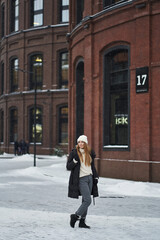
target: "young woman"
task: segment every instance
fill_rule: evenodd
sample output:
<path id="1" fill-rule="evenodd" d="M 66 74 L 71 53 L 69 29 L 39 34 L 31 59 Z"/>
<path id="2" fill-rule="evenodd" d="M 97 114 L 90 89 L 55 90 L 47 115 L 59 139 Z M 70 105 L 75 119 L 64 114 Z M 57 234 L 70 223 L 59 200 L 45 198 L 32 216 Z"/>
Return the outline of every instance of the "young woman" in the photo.
<path id="1" fill-rule="evenodd" d="M 67 170 L 71 170 L 70 179 L 69 177 L 68 197 L 75 198 L 79 198 L 80 194 L 82 197 L 82 203 L 76 212 L 70 216 L 70 226 L 74 228 L 76 221 L 79 220 L 79 227 L 82 228 L 90 228 L 90 227 L 86 225 L 85 221 L 87 214 L 88 208 L 91 203 L 91 196 L 92 194 L 94 198 L 98 196 L 98 190 L 97 186 L 98 180 L 98 176 L 94 163 L 95 154 L 93 150 L 92 151 L 88 145 L 88 143 L 87 136 L 83 135 L 81 135 L 77 140 L 77 144 L 76 148 L 72 150 L 68 158 L 67 165 Z"/>

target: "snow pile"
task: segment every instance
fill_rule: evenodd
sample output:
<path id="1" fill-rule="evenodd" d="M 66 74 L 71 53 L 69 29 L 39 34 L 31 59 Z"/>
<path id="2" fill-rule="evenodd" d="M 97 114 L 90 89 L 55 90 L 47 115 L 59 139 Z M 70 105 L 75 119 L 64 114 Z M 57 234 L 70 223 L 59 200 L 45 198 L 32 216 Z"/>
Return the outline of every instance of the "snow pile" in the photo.
<path id="1" fill-rule="evenodd" d="M 131 196 L 135 196 L 154 197 L 159 197 L 160 199 L 160 184 L 158 183 L 139 182 L 130 181 L 122 180 L 109 179 L 105 179 L 104 182 L 102 179 L 102 183 L 101 185 L 101 179 L 99 183 L 100 183 L 101 190 L 106 193 L 113 193 L 118 195 Z"/>

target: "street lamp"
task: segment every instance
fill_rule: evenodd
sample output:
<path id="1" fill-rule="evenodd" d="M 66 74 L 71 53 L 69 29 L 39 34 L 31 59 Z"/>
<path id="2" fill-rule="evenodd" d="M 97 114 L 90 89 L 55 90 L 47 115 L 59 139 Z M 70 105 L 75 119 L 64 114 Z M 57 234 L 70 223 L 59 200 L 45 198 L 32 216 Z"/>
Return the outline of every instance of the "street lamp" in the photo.
<path id="1" fill-rule="evenodd" d="M 36 166 L 36 102 L 37 86 L 37 71 L 35 67 L 35 72 L 23 70 L 24 69 L 17 68 L 17 70 L 22 72 L 24 73 L 35 74 L 35 82 L 34 97 L 34 166 Z"/>
<path id="2" fill-rule="evenodd" d="M 36 115 L 37 101 L 36 102 L 37 98 L 37 69 L 35 66 L 35 80 L 34 95 L 34 168 L 36 165 L 36 132 L 37 134 L 36 129 Z"/>
<path id="3" fill-rule="evenodd" d="M 27 73 L 32 74 L 32 78 L 34 75 L 34 168 L 36 165 L 36 137 L 37 133 L 36 128 L 36 118 L 37 102 L 37 63 L 42 63 L 42 59 L 37 56 L 34 62 L 34 71 L 28 71 L 18 68 L 16 69 L 19 71 L 24 72 L 22 73 Z"/>
<path id="4" fill-rule="evenodd" d="M 38 71 L 37 73 L 37 67 L 40 65 L 37 63 L 42 63 L 42 58 L 38 56 L 37 56 L 35 60 L 34 61 L 34 80 L 35 78 L 34 87 L 34 168 L 36 165 L 36 138 L 37 134 L 36 125 L 36 119 L 37 103 L 37 75 Z"/>

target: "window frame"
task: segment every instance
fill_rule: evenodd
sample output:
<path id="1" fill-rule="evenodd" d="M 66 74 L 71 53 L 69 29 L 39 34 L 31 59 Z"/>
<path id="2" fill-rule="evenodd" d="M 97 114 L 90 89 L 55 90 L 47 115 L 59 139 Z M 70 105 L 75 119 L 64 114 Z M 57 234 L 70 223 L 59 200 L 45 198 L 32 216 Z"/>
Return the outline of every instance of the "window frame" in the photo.
<path id="1" fill-rule="evenodd" d="M 3 95 L 4 89 L 4 62 L 2 61 L 0 65 L 0 95 Z"/>
<path id="2" fill-rule="evenodd" d="M 78 24 L 82 21 L 83 17 L 84 7 L 84 0 L 76 0 L 76 24 Z"/>
<path id="3" fill-rule="evenodd" d="M 5 35 L 5 6 L 4 2 L 1 6 L 1 37 L 2 39 Z"/>
<path id="4" fill-rule="evenodd" d="M 3 109 L 0 109 L 0 143 L 3 143 L 4 141 L 4 113 Z"/>
<path id="5" fill-rule="evenodd" d="M 34 107 L 33 105 L 29 107 L 28 112 L 29 119 L 28 124 L 29 122 L 28 131 L 29 141 L 32 145 L 34 142 L 34 136 L 33 138 L 34 132 L 34 127 L 33 129 L 34 123 Z M 39 119 L 38 120 L 40 119 L 41 120 L 40 123 L 38 121 L 38 125 L 39 124 L 41 124 L 42 128 L 41 135 L 42 133 L 41 140 L 39 141 L 36 140 L 36 144 L 42 144 L 43 142 L 43 108 L 42 106 L 38 106 L 37 105 L 36 110 L 40 110 L 41 111 L 41 115 L 40 117 L 38 116 Z M 36 132 L 36 139 L 37 137 L 37 130 Z M 37 112 L 36 115 L 37 117 Z M 36 123 L 37 125 L 37 120 Z"/>
<path id="6" fill-rule="evenodd" d="M 68 1 L 68 5 L 63 5 L 63 0 L 60 0 L 60 23 L 68 23 L 69 21 L 69 0 Z M 63 21 L 63 12 L 65 11 L 68 10 L 68 21 Z"/>
<path id="7" fill-rule="evenodd" d="M 38 90 L 42 90 L 43 83 L 43 54 L 40 52 L 36 52 L 38 53 L 33 53 L 30 55 L 29 56 L 29 80 L 28 78 L 29 84 L 29 88 L 30 90 L 34 90 L 36 86 L 37 91 Z M 37 58 L 42 59 L 42 62 L 37 62 L 33 60 L 35 58 Z M 34 63 L 36 66 L 36 62 L 38 66 L 34 67 Z M 40 74 L 39 75 L 39 70 L 42 73 Z M 41 81 L 37 81 L 39 79 L 41 79 Z M 41 64 L 42 66 L 39 65 Z M 35 80 L 36 77 L 36 81 Z M 39 68 L 40 67 L 42 68 Z"/>
<path id="8" fill-rule="evenodd" d="M 62 105 L 58 107 L 58 124 L 59 128 L 58 135 L 58 144 L 68 144 L 68 105 L 66 104 L 67 105 Z M 67 123 L 67 142 L 63 142 L 62 139 L 62 125 L 63 123 Z M 67 117 L 65 118 L 63 118 L 63 114 L 61 112 L 63 108 L 67 108 Z"/>
<path id="9" fill-rule="evenodd" d="M 44 25 L 44 0 L 41 1 L 43 1 L 42 4 L 43 5 L 41 9 L 35 10 L 34 9 L 34 2 L 38 0 L 30 0 L 30 27 L 35 27 L 33 28 L 38 27 L 40 27 Z M 42 24 L 37 24 L 39 25 L 34 24 L 34 17 L 39 15 L 42 15 L 41 22 L 42 20 Z"/>
<path id="10" fill-rule="evenodd" d="M 18 109 L 15 107 L 13 107 L 9 109 L 9 142 L 12 143 L 16 141 L 17 139 L 18 141 Z M 16 113 L 16 117 L 15 119 L 11 113 L 12 111 L 16 111 L 17 115 Z M 17 134 L 16 138 L 15 135 L 14 131 L 15 127 L 17 129 L 16 134 Z"/>
<path id="11" fill-rule="evenodd" d="M 129 151 L 130 147 L 130 50 L 129 46 L 125 45 L 119 45 L 114 47 L 113 47 L 105 51 L 103 55 L 103 150 L 124 150 Z M 108 90 L 106 85 L 109 84 L 110 87 L 110 79 L 108 84 L 107 82 L 107 75 L 109 74 L 107 70 L 108 66 L 106 66 L 106 58 L 108 54 L 122 51 L 123 50 L 128 51 L 128 71 L 127 75 L 128 83 L 127 81 L 128 87 L 127 89 L 128 99 L 128 141 L 127 145 L 116 145 L 118 144 L 111 145 L 110 142 L 110 133 L 109 129 L 110 123 L 110 97 L 111 95 L 109 87 Z M 106 92 L 106 88 L 107 90 L 107 95 Z"/>
<path id="12" fill-rule="evenodd" d="M 18 57 L 14 56 L 16 57 L 12 57 L 10 60 L 10 92 L 14 92 L 18 91 L 19 74 L 18 71 L 19 64 L 19 60 Z M 18 64 L 16 66 L 15 62 L 17 59 Z M 14 78 L 14 71 L 15 70 L 16 75 Z M 13 66 L 14 64 L 14 68 Z"/>
<path id="13" fill-rule="evenodd" d="M 59 54 L 59 88 L 62 89 L 68 89 L 68 83 L 69 79 L 68 79 L 65 81 L 63 81 L 62 73 L 62 69 L 63 63 L 64 61 L 65 63 L 66 59 L 64 60 L 62 57 L 62 55 L 67 53 L 68 59 L 68 75 L 69 73 L 69 54 L 67 50 L 62 50 L 64 51 L 60 51 Z"/>
<path id="14" fill-rule="evenodd" d="M 15 32 L 19 30 L 19 4 L 20 6 L 19 0 L 11 0 L 10 3 L 10 32 Z M 18 10 L 18 15 L 16 15 L 16 13 Z M 18 3 L 15 2 L 18 1 Z M 17 25 L 17 29 L 16 27 Z"/>

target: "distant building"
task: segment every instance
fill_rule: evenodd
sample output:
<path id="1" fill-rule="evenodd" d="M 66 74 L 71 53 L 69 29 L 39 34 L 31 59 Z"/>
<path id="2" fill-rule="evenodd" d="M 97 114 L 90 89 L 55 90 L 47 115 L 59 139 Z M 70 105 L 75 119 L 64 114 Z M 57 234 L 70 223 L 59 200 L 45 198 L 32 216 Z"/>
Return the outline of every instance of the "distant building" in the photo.
<path id="1" fill-rule="evenodd" d="M 90 0 L 86 1 L 82 0 L 70 0 L 70 20 L 68 38 L 70 59 L 69 78 L 69 151 L 76 144 L 76 140 L 79 135 L 84 133 L 88 136 L 89 142 L 94 149 L 97 155 L 97 165 L 100 176 L 135 180 L 160 182 L 160 128 L 159 124 L 160 116 L 160 86 L 159 82 L 160 68 L 160 0 Z"/>
<path id="2" fill-rule="evenodd" d="M 30 152 L 33 153 L 34 131 L 35 86 L 37 90 L 36 101 L 36 130 L 37 154 L 52 154 L 56 146 L 66 150 L 68 149 L 68 57 L 68 45 L 66 39 L 66 35 L 68 31 L 69 11 L 69 0 L 64 1 L 52 0 L 47 1 L 41 0 L 29 0 L 25 1 L 19 0 L 1 0 L 0 3 L 0 150 L 10 153 L 14 151 L 14 141 L 23 139 L 30 142 Z"/>

